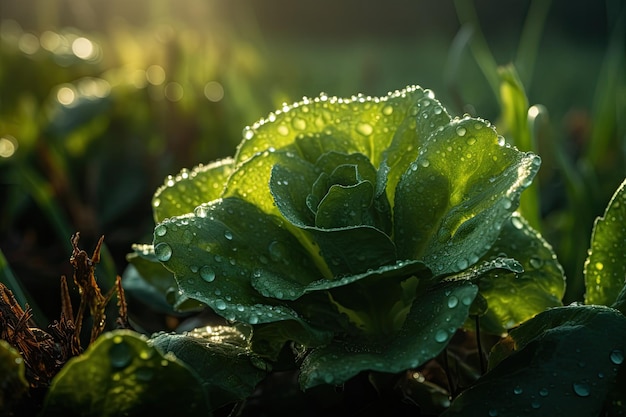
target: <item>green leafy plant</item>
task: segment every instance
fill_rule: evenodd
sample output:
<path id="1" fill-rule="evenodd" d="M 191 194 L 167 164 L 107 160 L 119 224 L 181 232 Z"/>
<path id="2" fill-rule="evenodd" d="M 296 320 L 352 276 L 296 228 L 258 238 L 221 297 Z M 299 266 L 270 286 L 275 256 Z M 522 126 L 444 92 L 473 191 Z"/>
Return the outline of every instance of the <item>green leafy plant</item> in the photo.
<path id="1" fill-rule="evenodd" d="M 155 219 L 154 254 L 174 275 L 182 297 L 201 301 L 227 320 L 253 326 L 251 346 L 269 360 L 275 360 L 288 341 L 305 353 L 300 368 L 300 383 L 304 389 L 321 384 L 340 384 L 364 370 L 399 372 L 419 366 L 438 355 L 471 314 L 481 314 L 481 329 L 499 334 L 547 308 L 559 305 L 565 287 L 562 272 L 549 245 L 515 212 L 521 191 L 529 185 L 541 162 L 537 156 L 508 146 L 487 121 L 468 117 L 452 119 L 430 91 L 413 86 L 381 98 L 357 96 L 345 100 L 324 95 L 286 106 L 246 130 L 235 157 L 169 177 L 153 198 Z"/>
<path id="2" fill-rule="evenodd" d="M 591 415 L 621 415 L 623 408 L 626 292 L 624 282 L 626 262 L 619 252 L 626 242 L 626 182 L 617 190 L 603 217 L 597 220 L 585 269 L 588 305 L 561 306 L 565 284 L 563 272 L 551 247 L 517 210 L 521 192 L 529 186 L 540 165 L 539 156 L 510 146 L 487 121 L 472 117 L 452 118 L 429 90 L 414 86 L 378 98 L 359 96 L 343 99 L 322 95 L 283 107 L 245 130 L 236 156 L 169 176 L 153 197 L 155 226 L 153 245 L 135 245 L 124 280 L 131 278 L 130 293 L 151 300 L 165 312 L 196 311 L 206 306 L 221 318 L 221 325 L 203 326 L 178 334 L 158 333 L 148 338 L 129 330 L 107 331 L 57 369 L 46 392 L 42 414 L 105 415 L 137 415 L 185 408 L 190 415 L 209 415 L 234 402 L 239 404 L 230 414 L 253 413 L 254 405 L 245 403 L 256 393 L 261 406 L 272 402 L 269 382 L 284 373 L 297 372 L 299 389 L 336 400 L 323 387 L 349 385 L 364 375 L 380 397 L 388 390 L 390 374 L 404 395 L 426 415 L 515 415 L 538 408 L 551 415 L 583 411 Z M 10 406 L 7 389 L 24 392 L 24 369 L 11 346 L 0 345 L 7 374 L 2 383 L 3 406 Z M 22 311 L 7 290 L 1 305 L 2 320 L 11 319 L 10 311 Z M 95 284 L 94 261 L 84 267 Z"/>

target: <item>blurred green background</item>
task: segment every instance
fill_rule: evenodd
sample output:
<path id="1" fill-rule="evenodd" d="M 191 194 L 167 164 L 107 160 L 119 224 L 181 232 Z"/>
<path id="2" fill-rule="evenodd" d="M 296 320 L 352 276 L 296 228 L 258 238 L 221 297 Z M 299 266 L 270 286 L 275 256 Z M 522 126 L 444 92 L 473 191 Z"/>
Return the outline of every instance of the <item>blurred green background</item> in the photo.
<path id="1" fill-rule="evenodd" d="M 104 234 L 106 247 L 99 276 L 104 286 L 124 270 L 132 242 L 150 242 L 153 224 L 150 197 L 168 174 L 233 154 L 244 128 L 283 104 L 324 92 L 336 96 L 381 95 L 413 83 L 432 89 L 452 114 L 480 116 L 508 129 L 501 117 L 506 106 L 499 93 L 498 65 L 514 64 L 529 101 L 542 116 L 532 120 L 533 148 L 544 160 L 538 180 L 542 233 L 555 248 L 569 278 L 565 303 L 583 299 L 582 270 L 594 218 L 602 213 L 611 196 L 626 174 L 626 132 L 625 9 L 623 0 L 594 1 L 536 0 L 379 1 L 367 0 L 89 0 L 0 0 L 0 265 L 4 279 L 23 297 L 40 307 L 39 317 L 59 317 L 58 283 L 60 274 L 69 274 L 70 234 L 81 231 L 82 245 L 89 253 L 100 235 Z"/>

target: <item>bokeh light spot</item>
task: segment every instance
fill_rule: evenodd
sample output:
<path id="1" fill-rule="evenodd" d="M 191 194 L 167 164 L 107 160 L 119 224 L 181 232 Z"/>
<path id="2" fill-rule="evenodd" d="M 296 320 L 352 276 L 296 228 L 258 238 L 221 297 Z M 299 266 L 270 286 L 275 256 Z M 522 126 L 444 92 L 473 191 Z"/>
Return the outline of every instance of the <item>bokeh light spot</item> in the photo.
<path id="1" fill-rule="evenodd" d="M 5 158 L 9 158 L 14 155 L 18 147 L 17 141 L 14 137 L 6 135 L 8 136 L 0 137 L 0 157 Z"/>
<path id="2" fill-rule="evenodd" d="M 88 39 L 83 37 L 80 37 L 75 39 L 72 43 L 72 52 L 79 58 L 84 60 L 88 60 L 93 58 L 95 54 L 95 47 L 93 43 Z"/>
<path id="3" fill-rule="evenodd" d="M 224 91 L 223 87 L 219 82 L 215 81 L 210 81 L 205 85 L 204 90 L 204 94 L 206 98 L 210 101 L 214 102 L 218 102 L 222 100 L 224 96 Z"/>
<path id="4" fill-rule="evenodd" d="M 171 82 L 166 85 L 164 93 L 167 99 L 173 102 L 179 101 L 183 98 L 184 92 L 182 85 L 176 82 Z"/>
<path id="5" fill-rule="evenodd" d="M 18 44 L 19 49 L 24 53 L 30 55 L 36 53 L 39 49 L 40 45 L 39 40 L 36 36 L 30 33 L 24 33 L 20 38 Z"/>
<path id="6" fill-rule="evenodd" d="M 61 86 L 57 91 L 56 97 L 58 102 L 63 105 L 68 106 L 72 105 L 76 98 L 76 92 L 72 86 Z"/>
<path id="7" fill-rule="evenodd" d="M 166 78 L 166 74 L 164 69 L 158 65 L 150 65 L 146 70 L 146 77 L 149 83 L 153 85 L 159 85 L 163 84 Z"/>

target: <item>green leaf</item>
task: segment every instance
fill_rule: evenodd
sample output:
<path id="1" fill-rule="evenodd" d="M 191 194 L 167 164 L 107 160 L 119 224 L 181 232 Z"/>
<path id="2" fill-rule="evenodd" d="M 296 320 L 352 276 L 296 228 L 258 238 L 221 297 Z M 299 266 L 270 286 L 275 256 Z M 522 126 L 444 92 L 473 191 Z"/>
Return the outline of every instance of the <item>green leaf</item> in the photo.
<path id="1" fill-rule="evenodd" d="M 620 291 L 626 284 L 626 258 L 623 253 L 626 246 L 626 180 L 618 188 L 609 203 L 603 216 L 596 219 L 592 234 L 590 251 L 584 267 L 586 289 L 585 304 L 595 304 L 610 305 L 615 302 Z"/>
<path id="2" fill-rule="evenodd" d="M 114 416 L 177 415 L 184 409 L 187 416 L 203 416 L 210 415 L 210 407 L 203 388 L 195 372 L 168 354 L 164 356 L 146 343 L 146 338 L 128 330 L 118 330 L 101 335 L 82 355 L 69 360 L 53 380 L 45 400 L 42 416 Z"/>
<path id="3" fill-rule="evenodd" d="M 262 279 L 267 275 L 269 280 L 275 275 L 284 276 L 286 280 L 295 280 L 307 284 L 322 278 L 321 273 L 315 269 L 307 251 L 299 244 L 298 240 L 285 229 L 282 220 L 265 214 L 256 207 L 238 198 L 225 198 L 198 207 L 193 215 L 181 216 L 164 221 L 156 227 L 154 238 L 156 256 L 174 274 L 180 288 L 186 296 L 207 304 L 217 313 L 228 319 L 253 324 L 293 319 L 299 316 L 282 299 L 291 297 L 289 293 L 279 294 L 279 290 L 266 289 L 265 294 L 257 291 L 252 284 L 253 278 Z"/>
<path id="4" fill-rule="evenodd" d="M 268 364 L 250 350 L 250 331 L 246 333 L 235 327 L 223 326 L 214 326 L 195 329 L 183 335 L 177 334 L 160 334 L 150 339 L 149 343 L 164 353 L 173 353 L 178 359 L 197 372 L 206 390 L 212 406 L 216 408 L 228 403 L 244 399 L 252 394 L 256 386 L 267 374 L 270 369 Z"/>
<path id="5" fill-rule="evenodd" d="M 396 373 L 417 367 L 436 356 L 445 348 L 451 337 L 467 318 L 470 306 L 477 293 L 478 288 L 468 281 L 453 281 L 440 285 L 417 297 L 400 331 L 383 342 L 377 342 L 353 339 L 337 341 L 326 347 L 315 349 L 304 359 L 300 371 L 300 383 L 304 390 L 321 384 L 340 384 L 364 370 Z"/>
<path id="6" fill-rule="evenodd" d="M 0 412 L 9 411 L 13 405 L 19 402 L 24 394 L 28 391 L 29 385 L 25 377 L 25 366 L 24 361 L 20 353 L 7 342 L 0 339 Z"/>
<path id="7" fill-rule="evenodd" d="M 368 224 L 356 225 L 355 220 L 365 209 L 372 223 L 384 213 L 384 203 L 380 203 L 380 208 L 373 206 L 374 185 L 367 181 L 361 181 L 355 186 L 323 186 L 327 191 L 325 196 L 316 195 L 320 201 L 315 205 L 317 212 L 313 213 L 310 206 L 310 194 L 319 183 L 318 172 L 314 166 L 296 158 L 285 158 L 272 169 L 269 185 L 276 206 L 282 215 L 286 219 L 296 228 L 312 237 L 324 260 L 325 269 L 329 268 L 333 275 L 359 273 L 368 269 L 391 263 L 396 260 L 396 249 L 390 238 L 382 231 Z M 356 172 L 362 171 L 371 178 L 371 168 L 355 169 L 362 161 L 359 156 L 351 155 L 343 158 L 339 161 L 354 160 L 354 165 L 338 165 L 342 167 L 350 167 L 356 181 Z M 335 181 L 348 180 L 335 171 L 326 178 L 330 183 L 335 177 Z M 329 160 L 337 160 L 338 156 L 325 154 L 321 159 L 322 166 L 327 165 Z M 353 224 L 343 227 L 338 226 L 347 223 Z M 362 207 L 361 203 L 367 202 L 367 206 Z"/>
<path id="8" fill-rule="evenodd" d="M 499 234 L 502 224 L 518 206 L 520 194 L 530 184 L 540 165 L 540 158 L 533 154 L 523 153 L 503 143 L 503 139 L 482 120 L 466 118 L 452 122 L 435 133 L 422 145 L 419 155 L 402 176 L 397 186 L 394 203 L 394 236 L 400 259 L 423 259 L 436 274 L 440 274 L 460 271 L 475 262 L 484 255 Z"/>
<path id="9" fill-rule="evenodd" d="M 178 291 L 178 286 L 172 273 L 162 266 L 156 256 L 153 245 L 142 245 L 136 244 L 132 246 L 133 252 L 127 255 L 126 259 L 130 264 L 124 272 L 122 282 L 124 290 L 141 300 L 148 305 L 165 313 L 172 314 L 183 311 L 196 311 L 202 308 L 202 304 L 185 296 Z"/>
<path id="10" fill-rule="evenodd" d="M 505 256 L 515 258 L 521 265 L 524 271 L 492 271 L 483 275 L 478 282 L 480 293 L 488 302 L 488 311 L 480 319 L 481 330 L 495 334 L 500 334 L 549 308 L 559 306 L 565 290 L 565 279 L 563 271 L 552 248 L 518 213 L 514 213 L 508 220 L 503 223 L 500 235 L 482 259 L 491 260 Z"/>
<path id="11" fill-rule="evenodd" d="M 220 198 L 227 179 L 233 170 L 233 161 L 230 157 L 206 165 L 200 165 L 191 170 L 184 169 L 175 176 L 168 176 L 165 180 L 164 185 L 157 190 L 152 200 L 154 219 L 157 224 L 167 218 L 192 212 L 197 205 Z"/>
<path id="12" fill-rule="evenodd" d="M 306 152 L 302 157 L 312 163 L 325 151 L 317 152 L 321 148 L 348 153 L 358 152 L 367 156 L 374 166 L 378 166 L 382 159 L 382 154 L 388 146 L 397 128 L 401 122 L 411 116 L 408 112 L 420 98 L 432 95 L 431 91 L 423 90 L 417 86 L 412 86 L 380 98 L 367 97 L 360 95 L 347 99 L 332 97 L 323 94 L 313 99 L 306 98 L 290 106 L 286 106 L 244 130 L 244 139 L 238 149 L 235 159 L 238 165 L 258 153 L 270 149 L 279 150 L 287 148 L 293 151 L 297 149 Z M 307 134 L 305 146 L 300 147 L 296 146 L 303 134 Z"/>
<path id="13" fill-rule="evenodd" d="M 555 308 L 542 313 L 511 331 L 510 338 L 495 347 L 490 358 L 490 371 L 454 400 L 450 408 L 443 416 L 448 417 L 457 415 L 464 416 L 487 415 L 504 417 L 531 414 L 551 416 L 599 416 L 611 409 L 617 410 L 624 405 L 616 402 L 626 382 L 624 370 L 624 353 L 626 349 L 626 317 L 614 309 L 602 306 L 569 306 Z M 510 346 L 514 346 L 514 352 L 509 352 Z"/>

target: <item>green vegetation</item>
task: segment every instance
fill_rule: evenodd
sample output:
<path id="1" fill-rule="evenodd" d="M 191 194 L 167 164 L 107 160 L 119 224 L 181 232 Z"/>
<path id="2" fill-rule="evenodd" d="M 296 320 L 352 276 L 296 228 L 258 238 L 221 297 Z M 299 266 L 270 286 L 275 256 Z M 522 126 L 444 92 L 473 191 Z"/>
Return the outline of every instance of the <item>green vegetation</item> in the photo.
<path id="1" fill-rule="evenodd" d="M 499 22 L 463 0 L 455 2 L 453 30 L 441 29 L 421 16 L 414 32 L 374 36 L 385 29 L 346 17 L 343 28 L 320 22 L 319 32 L 297 21 L 317 16 L 305 5 L 284 25 L 270 14 L 282 1 L 269 2 L 266 10 L 244 2 L 234 5 L 190 0 L 187 9 L 160 0 L 117 17 L 102 4 L 79 10 L 84 26 L 66 24 L 66 16 L 40 4 L 33 24 L 13 5 L 0 23 L 0 349 L 0 415 L 158 415 L 184 409 L 188 415 L 414 415 L 511 416 L 523 414 L 621 416 L 625 414 L 626 288 L 626 149 L 625 8 L 617 2 L 606 1 L 606 41 L 569 39 L 553 28 L 555 3 L 530 0 L 520 32 L 494 38 Z M 338 17 L 355 5 L 349 1 L 333 9 Z M 446 22 L 443 8 L 428 11 Z"/>

